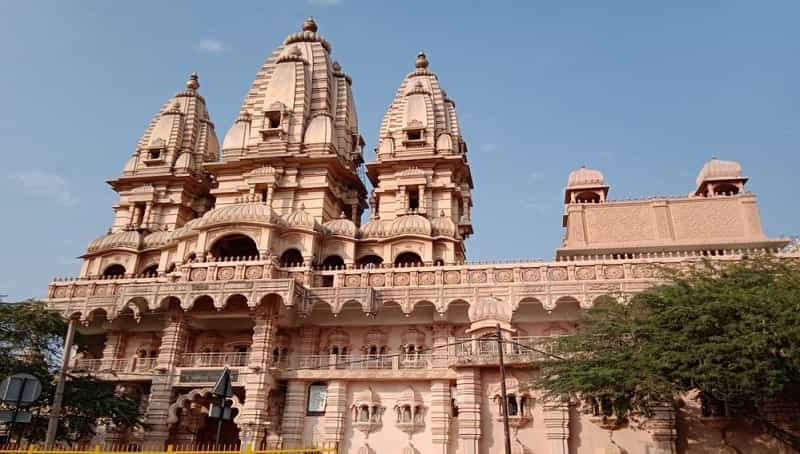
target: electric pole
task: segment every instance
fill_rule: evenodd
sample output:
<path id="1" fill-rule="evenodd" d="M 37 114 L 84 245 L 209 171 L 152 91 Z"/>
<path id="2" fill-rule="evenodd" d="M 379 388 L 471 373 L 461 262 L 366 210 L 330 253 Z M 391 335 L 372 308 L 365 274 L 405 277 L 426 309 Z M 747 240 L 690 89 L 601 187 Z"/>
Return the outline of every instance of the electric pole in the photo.
<path id="1" fill-rule="evenodd" d="M 58 424 L 64 393 L 65 382 L 70 360 L 75 331 L 76 319 L 70 318 L 64 344 L 63 361 L 59 374 L 59 378 L 57 384 L 53 404 L 50 410 L 48 425 L 45 443 L 45 449 L 51 449 L 55 441 Z"/>
<path id="2" fill-rule="evenodd" d="M 503 352 L 503 341 L 502 341 L 500 324 L 496 324 L 496 332 L 498 352 L 501 386 L 501 407 L 503 415 L 503 420 L 505 443 L 505 454 L 511 454 L 511 445 L 509 425 L 508 414 L 508 405 L 506 383 Z"/>

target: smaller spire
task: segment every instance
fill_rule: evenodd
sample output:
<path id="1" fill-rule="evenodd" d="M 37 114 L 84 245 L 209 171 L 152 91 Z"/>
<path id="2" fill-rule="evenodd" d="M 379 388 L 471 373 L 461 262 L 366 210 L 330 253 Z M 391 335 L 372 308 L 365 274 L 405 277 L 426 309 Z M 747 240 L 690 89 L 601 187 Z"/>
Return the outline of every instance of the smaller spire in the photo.
<path id="1" fill-rule="evenodd" d="M 302 28 L 303 31 L 307 31 L 316 33 L 318 29 L 317 25 L 313 17 L 308 17 L 304 22 Z"/>
<path id="2" fill-rule="evenodd" d="M 189 77 L 189 78 L 186 83 L 186 85 L 187 89 L 192 90 L 196 90 L 200 87 L 198 75 L 196 72 L 192 72 Z"/>
<path id="3" fill-rule="evenodd" d="M 421 51 L 417 54 L 416 63 L 416 68 L 424 69 L 428 67 L 428 61 L 426 55 L 423 51 Z"/>

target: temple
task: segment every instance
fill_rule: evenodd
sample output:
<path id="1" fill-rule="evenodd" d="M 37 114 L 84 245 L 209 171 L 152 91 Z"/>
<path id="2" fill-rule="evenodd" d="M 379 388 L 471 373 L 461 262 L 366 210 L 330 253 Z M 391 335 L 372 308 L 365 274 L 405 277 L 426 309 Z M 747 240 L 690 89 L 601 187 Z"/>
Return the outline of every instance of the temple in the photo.
<path id="1" fill-rule="evenodd" d="M 581 167 L 569 175 L 564 193 L 564 239 L 551 261 L 468 263 L 465 239 L 472 235 L 473 185 L 466 143 L 455 108 L 424 52 L 413 59 L 382 120 L 373 160 L 365 165 L 351 78 L 331 56 L 331 46 L 310 18 L 275 49 L 257 73 L 235 121 L 220 145 L 196 74 L 157 111 L 112 187 L 119 195 L 109 231 L 88 244 L 79 277 L 50 282 L 47 303 L 78 324 L 90 347 L 73 361 L 71 374 L 90 373 L 118 384 L 120 391 L 139 397 L 148 429 L 126 431 L 98 422 L 97 440 L 141 448 L 214 442 L 217 423 L 207 417 L 214 383 L 226 367 L 232 371 L 234 419 L 223 422 L 222 443 L 286 448 L 336 446 L 341 453 L 466 454 L 502 452 L 504 439 L 497 343 L 493 341 L 497 327 L 511 343 L 504 345 L 507 397 L 513 452 L 565 454 L 636 453 L 668 454 L 700 437 L 705 446 L 722 446 L 718 432 L 706 427 L 693 401 L 679 410 L 666 406 L 641 428 L 620 429 L 611 436 L 594 408 L 586 403 L 553 401 L 527 386 L 541 358 L 549 341 L 577 328 L 581 311 L 600 301 L 617 300 L 659 282 L 658 267 L 680 267 L 704 258 L 725 261 L 759 253 L 787 254 L 787 240 L 768 238 L 762 230 L 756 199 L 739 164 L 714 158 L 705 164 L 688 196 L 610 200 L 610 185 L 599 171 Z M 695 427 L 677 431 L 676 412 L 696 412 Z"/>

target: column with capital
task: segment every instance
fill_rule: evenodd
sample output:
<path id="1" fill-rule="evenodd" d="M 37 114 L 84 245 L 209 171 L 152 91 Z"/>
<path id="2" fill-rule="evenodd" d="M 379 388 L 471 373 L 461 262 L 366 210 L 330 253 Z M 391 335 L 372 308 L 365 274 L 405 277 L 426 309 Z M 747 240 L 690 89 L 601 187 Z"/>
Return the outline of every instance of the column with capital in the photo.
<path id="1" fill-rule="evenodd" d="M 156 368 L 152 381 L 148 405 L 145 415 L 145 423 L 150 426 L 143 448 L 162 450 L 169 435 L 169 426 L 167 422 L 169 406 L 171 402 L 172 392 L 171 378 L 179 363 L 188 332 L 187 319 L 178 310 L 167 314 L 166 326 L 163 331 L 159 352 L 156 362 Z"/>
<path id="2" fill-rule="evenodd" d="M 459 421 L 458 428 L 460 441 L 458 454 L 480 454 L 479 444 L 481 437 L 481 384 L 480 369 L 476 368 L 462 368 L 457 371 L 457 403 L 459 411 Z"/>
<path id="3" fill-rule="evenodd" d="M 252 445 L 254 449 L 259 449 L 264 438 L 269 424 L 268 406 L 269 402 L 269 392 L 275 385 L 275 381 L 269 371 L 270 365 L 270 353 L 273 349 L 275 336 L 277 329 L 277 318 L 280 302 L 269 302 L 259 306 L 251 313 L 254 324 L 248 364 L 248 372 L 245 378 L 245 400 L 242 414 L 236 419 L 241 428 L 240 439 L 242 446 Z"/>
<path id="4" fill-rule="evenodd" d="M 568 402 L 560 401 L 545 401 L 544 406 L 543 417 L 547 440 L 550 447 L 549 454 L 569 454 L 569 412 L 570 410 Z"/>

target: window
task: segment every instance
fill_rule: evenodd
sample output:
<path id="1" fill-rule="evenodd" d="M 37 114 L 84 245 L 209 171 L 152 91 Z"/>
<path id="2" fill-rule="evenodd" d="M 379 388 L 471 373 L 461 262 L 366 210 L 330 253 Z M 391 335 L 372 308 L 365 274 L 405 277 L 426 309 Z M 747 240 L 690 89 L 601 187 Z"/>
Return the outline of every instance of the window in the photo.
<path id="1" fill-rule="evenodd" d="M 149 159 L 152 160 L 160 160 L 161 158 L 162 150 L 160 149 L 153 149 L 149 150 Z"/>
<path id="2" fill-rule="evenodd" d="M 269 129 L 275 129 L 280 127 L 281 121 L 281 112 L 277 111 L 271 111 L 269 112 L 265 112 L 265 127 Z"/>
<path id="3" fill-rule="evenodd" d="M 419 191 L 416 187 L 408 191 L 408 196 L 409 204 L 408 208 L 413 211 L 416 211 L 420 209 Z"/>
<path id="4" fill-rule="evenodd" d="M 418 130 L 408 130 L 407 133 L 407 140 L 410 141 L 421 141 L 422 139 L 422 135 L 423 131 L 420 129 L 416 129 Z"/>
<path id="5" fill-rule="evenodd" d="M 307 415 L 312 416 L 317 416 L 324 415 L 325 413 L 327 397 L 327 384 L 325 383 L 316 382 L 311 384 L 309 387 L 308 392 Z"/>
<path id="6" fill-rule="evenodd" d="M 456 385 L 451 385 L 450 389 L 451 401 L 451 413 L 452 417 L 459 417 L 459 409 L 457 399 L 457 389 Z"/>
<path id="7" fill-rule="evenodd" d="M 517 416 L 519 412 L 519 409 L 518 409 L 516 396 L 513 394 L 508 394 L 507 397 L 507 403 L 508 415 L 511 416 Z"/>

